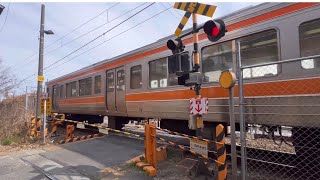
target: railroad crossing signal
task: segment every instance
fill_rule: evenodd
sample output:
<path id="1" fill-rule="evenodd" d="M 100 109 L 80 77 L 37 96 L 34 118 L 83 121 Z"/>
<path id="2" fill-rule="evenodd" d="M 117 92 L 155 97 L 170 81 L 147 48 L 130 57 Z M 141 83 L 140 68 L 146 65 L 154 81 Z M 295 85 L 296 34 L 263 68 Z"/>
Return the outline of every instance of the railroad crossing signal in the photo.
<path id="1" fill-rule="evenodd" d="M 203 4 L 202 3 L 192 2 L 177 2 L 174 4 L 174 8 L 182 10 L 186 12 L 180 23 L 175 32 L 175 34 L 178 38 L 179 37 L 184 27 L 192 13 L 203 15 L 210 17 L 212 17 L 216 9 L 216 6 Z"/>
<path id="2" fill-rule="evenodd" d="M 219 40 L 219 39 L 225 35 L 225 32 L 227 32 L 224 21 L 220 19 L 216 19 L 218 20 L 210 20 L 205 23 L 203 27 L 204 31 L 207 35 L 208 39 L 213 42 L 215 42 Z"/>
<path id="3" fill-rule="evenodd" d="M 167 47 L 174 53 L 172 54 L 176 54 L 183 51 L 184 50 L 184 46 L 181 40 L 182 39 L 172 40 L 171 39 L 167 41 Z"/>

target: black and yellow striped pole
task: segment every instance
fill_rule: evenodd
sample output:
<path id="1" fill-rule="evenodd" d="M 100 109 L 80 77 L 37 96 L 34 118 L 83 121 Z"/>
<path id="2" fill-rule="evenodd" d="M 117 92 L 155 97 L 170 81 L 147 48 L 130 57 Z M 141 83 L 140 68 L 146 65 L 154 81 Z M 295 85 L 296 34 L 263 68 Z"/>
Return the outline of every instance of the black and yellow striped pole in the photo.
<path id="1" fill-rule="evenodd" d="M 40 137 L 41 135 L 41 127 L 42 121 L 41 123 L 41 118 L 37 118 L 36 123 L 36 137 Z"/>
<path id="2" fill-rule="evenodd" d="M 36 127 L 37 121 L 35 117 L 32 117 L 31 121 L 30 134 L 31 137 L 35 137 L 37 129 L 37 125 Z"/>
<path id="3" fill-rule="evenodd" d="M 216 126 L 216 141 L 220 143 L 216 143 L 216 151 L 217 159 L 218 163 L 216 163 L 218 167 L 218 180 L 226 180 L 227 178 L 227 173 L 226 156 L 225 138 L 225 133 L 224 126 L 221 124 L 220 124 Z"/>

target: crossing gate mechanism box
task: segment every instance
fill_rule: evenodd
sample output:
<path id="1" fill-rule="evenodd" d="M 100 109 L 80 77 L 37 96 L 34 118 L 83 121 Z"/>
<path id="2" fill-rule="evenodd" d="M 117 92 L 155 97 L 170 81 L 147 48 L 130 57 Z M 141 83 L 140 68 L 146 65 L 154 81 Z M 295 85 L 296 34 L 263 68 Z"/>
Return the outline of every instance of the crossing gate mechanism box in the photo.
<path id="1" fill-rule="evenodd" d="M 194 139 L 190 139 L 190 150 L 196 152 L 205 156 L 208 156 L 208 143 L 205 141 Z"/>

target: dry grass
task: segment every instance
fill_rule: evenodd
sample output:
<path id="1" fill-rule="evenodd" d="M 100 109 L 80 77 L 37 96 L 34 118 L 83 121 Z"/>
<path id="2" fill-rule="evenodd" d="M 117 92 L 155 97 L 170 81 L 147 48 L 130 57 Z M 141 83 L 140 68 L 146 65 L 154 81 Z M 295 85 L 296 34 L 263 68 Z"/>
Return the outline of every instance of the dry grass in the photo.
<path id="1" fill-rule="evenodd" d="M 18 96 L 16 97 L 10 97 L 0 101 L 0 138 L 1 144 L 5 145 L 9 145 L 13 143 L 20 143 L 28 141 L 28 134 L 30 125 L 31 113 L 26 112 L 25 109 L 25 105 L 24 96 Z"/>

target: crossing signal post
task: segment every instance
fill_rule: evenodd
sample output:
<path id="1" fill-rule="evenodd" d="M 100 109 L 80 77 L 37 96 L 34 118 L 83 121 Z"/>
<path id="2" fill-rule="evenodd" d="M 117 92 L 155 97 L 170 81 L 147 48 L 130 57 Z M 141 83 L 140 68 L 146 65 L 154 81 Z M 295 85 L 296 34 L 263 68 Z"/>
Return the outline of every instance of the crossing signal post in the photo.
<path id="1" fill-rule="evenodd" d="M 208 5 L 200 3 L 194 2 L 189 3 L 185 2 L 178 2 L 174 4 L 174 8 L 179 9 L 185 11 L 185 14 L 177 28 L 175 32 L 177 39 L 171 40 L 173 39 L 168 40 L 167 47 L 177 56 L 176 61 L 181 61 L 181 56 L 180 52 L 182 52 L 181 48 L 184 47 L 182 42 L 182 38 L 187 36 L 193 33 L 193 46 L 194 44 L 193 59 L 194 63 L 192 70 L 187 72 L 182 72 L 180 71 L 176 73 L 178 77 L 178 84 L 188 86 L 192 88 L 195 92 L 197 100 L 201 98 L 201 84 L 209 78 L 205 76 L 199 71 L 200 65 L 200 60 L 198 48 L 198 34 L 199 30 L 203 29 L 207 36 L 210 41 L 215 42 L 224 36 L 227 31 L 224 21 L 220 19 L 216 20 L 210 20 L 206 22 L 202 27 L 198 27 L 197 22 L 197 14 L 202 15 L 209 17 L 212 17 L 215 11 L 216 6 Z M 184 27 L 191 15 L 192 15 L 193 25 L 192 31 L 186 33 L 181 35 L 182 31 Z M 197 114 L 196 119 L 196 129 L 201 129 L 203 126 L 202 114 Z"/>

